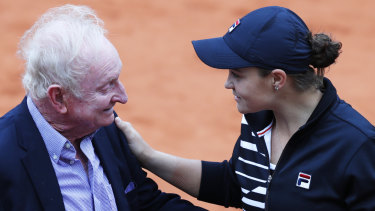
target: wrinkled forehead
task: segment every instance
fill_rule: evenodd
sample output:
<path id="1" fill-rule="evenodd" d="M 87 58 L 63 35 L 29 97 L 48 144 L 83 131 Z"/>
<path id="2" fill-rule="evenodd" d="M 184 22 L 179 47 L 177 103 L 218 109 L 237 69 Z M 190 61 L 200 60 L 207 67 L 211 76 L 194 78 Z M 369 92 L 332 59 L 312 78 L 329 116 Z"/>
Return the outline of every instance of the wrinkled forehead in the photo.
<path id="1" fill-rule="evenodd" d="M 109 80 L 113 80 L 119 77 L 122 67 L 122 63 L 118 53 L 115 47 L 106 38 L 102 44 L 95 47 L 90 47 L 90 46 L 83 50 L 83 53 L 86 54 L 87 61 L 86 61 L 89 66 L 88 72 L 86 76 L 83 80 L 87 82 L 99 84 L 100 83 L 104 83 Z"/>
<path id="2" fill-rule="evenodd" d="M 106 41 L 101 49 L 98 49 L 98 51 L 94 57 L 95 58 L 93 62 L 93 68 L 96 68 L 101 70 L 105 73 L 111 71 L 121 71 L 122 65 L 122 63 L 117 50 L 113 45 L 113 44 L 106 39 Z"/>
<path id="3" fill-rule="evenodd" d="M 101 40 L 99 44 L 97 43 L 93 45 L 83 46 L 82 50 L 85 57 L 87 58 L 88 62 L 93 69 L 100 69 L 103 71 L 109 71 L 113 69 L 121 69 L 122 63 L 119 56 L 118 52 L 111 42 L 107 39 L 106 38 L 102 40 Z"/>

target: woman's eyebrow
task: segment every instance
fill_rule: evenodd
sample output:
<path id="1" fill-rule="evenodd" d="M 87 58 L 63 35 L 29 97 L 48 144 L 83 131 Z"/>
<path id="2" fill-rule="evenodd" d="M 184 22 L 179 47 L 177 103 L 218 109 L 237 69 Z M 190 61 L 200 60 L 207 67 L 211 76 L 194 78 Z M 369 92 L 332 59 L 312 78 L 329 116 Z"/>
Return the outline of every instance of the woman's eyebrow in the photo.
<path id="1" fill-rule="evenodd" d="M 229 69 L 230 71 L 236 73 L 237 74 L 241 72 L 240 70 L 236 69 Z"/>

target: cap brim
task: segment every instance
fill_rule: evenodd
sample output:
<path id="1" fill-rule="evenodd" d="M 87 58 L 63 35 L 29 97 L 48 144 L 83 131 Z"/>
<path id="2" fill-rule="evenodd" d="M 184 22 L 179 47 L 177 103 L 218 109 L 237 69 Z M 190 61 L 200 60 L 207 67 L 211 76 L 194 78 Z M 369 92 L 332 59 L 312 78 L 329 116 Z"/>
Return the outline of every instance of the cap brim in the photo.
<path id="1" fill-rule="evenodd" d="M 197 54 L 201 61 L 205 63 L 205 64 L 214 68 L 223 69 L 235 69 L 247 67 L 254 66 L 246 60 L 245 60 L 230 49 L 221 36 L 217 38 L 207 39 L 192 41 L 192 43 Z"/>

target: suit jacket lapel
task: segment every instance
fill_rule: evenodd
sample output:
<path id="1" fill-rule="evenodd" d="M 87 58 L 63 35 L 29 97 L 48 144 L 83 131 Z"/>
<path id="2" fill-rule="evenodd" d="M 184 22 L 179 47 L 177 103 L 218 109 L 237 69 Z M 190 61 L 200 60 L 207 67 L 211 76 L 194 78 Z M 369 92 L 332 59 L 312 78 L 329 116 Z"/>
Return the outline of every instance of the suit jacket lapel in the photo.
<path id="1" fill-rule="evenodd" d="M 118 210 L 130 210 L 130 208 L 124 193 L 124 182 L 127 184 L 131 180 L 127 181 L 122 181 L 122 179 L 115 157 L 115 153 L 112 148 L 110 141 L 104 129 L 102 128 L 94 135 L 93 143 L 94 147 L 97 154 L 100 160 L 100 162 L 112 187 Z"/>
<path id="2" fill-rule="evenodd" d="M 26 155 L 22 160 L 25 167 L 28 172 L 32 182 L 35 188 L 41 202 L 45 210 L 65 210 L 61 193 L 59 185 L 53 168 L 49 159 L 48 152 L 46 157 L 46 154 L 42 150 L 32 149 Z"/>
<path id="3" fill-rule="evenodd" d="M 28 173 L 38 195 L 44 209 L 47 210 L 65 210 L 59 185 L 44 142 L 27 108 L 26 100 L 24 100 L 21 105 L 21 110 L 20 117 L 16 124 L 19 145 L 25 150 L 25 155 L 22 159 L 22 162 L 25 168 Z"/>

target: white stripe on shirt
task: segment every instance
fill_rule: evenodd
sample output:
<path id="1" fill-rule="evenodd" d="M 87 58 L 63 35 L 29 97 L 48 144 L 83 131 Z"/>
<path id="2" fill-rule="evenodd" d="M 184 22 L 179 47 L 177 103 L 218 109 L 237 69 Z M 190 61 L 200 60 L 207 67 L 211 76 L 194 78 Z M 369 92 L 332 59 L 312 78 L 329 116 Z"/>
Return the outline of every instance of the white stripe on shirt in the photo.
<path id="1" fill-rule="evenodd" d="M 268 181 L 260 179 L 250 176 L 238 171 L 235 171 L 235 173 L 246 178 L 256 181 L 263 183 L 265 183 Z"/>

